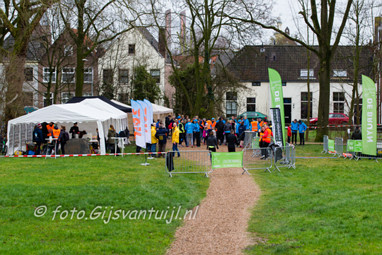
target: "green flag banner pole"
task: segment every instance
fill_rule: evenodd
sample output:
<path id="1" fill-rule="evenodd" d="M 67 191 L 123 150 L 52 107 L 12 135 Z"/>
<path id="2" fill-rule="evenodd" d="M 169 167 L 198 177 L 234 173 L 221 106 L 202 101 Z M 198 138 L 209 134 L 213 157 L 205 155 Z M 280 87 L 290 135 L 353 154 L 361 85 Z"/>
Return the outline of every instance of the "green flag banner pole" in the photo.
<path id="1" fill-rule="evenodd" d="M 243 151 L 239 151 L 241 152 L 211 152 L 212 156 L 212 169 L 223 168 L 230 168 L 235 167 L 242 168 L 243 166 Z"/>
<path id="2" fill-rule="evenodd" d="M 362 75 L 362 88 L 363 92 L 362 109 L 362 152 L 363 154 L 376 156 L 377 140 L 377 115 L 376 111 L 377 107 L 376 100 L 376 91 L 375 84 L 372 79 L 366 76 Z"/>
<path id="3" fill-rule="evenodd" d="M 285 140 L 285 121 L 284 106 L 283 95 L 282 82 L 281 77 L 277 71 L 271 68 L 268 68 L 270 86 L 271 98 L 271 108 L 279 108 L 280 110 L 282 128 L 283 132 L 282 131 L 283 137 L 283 143 L 284 147 L 286 145 Z"/>

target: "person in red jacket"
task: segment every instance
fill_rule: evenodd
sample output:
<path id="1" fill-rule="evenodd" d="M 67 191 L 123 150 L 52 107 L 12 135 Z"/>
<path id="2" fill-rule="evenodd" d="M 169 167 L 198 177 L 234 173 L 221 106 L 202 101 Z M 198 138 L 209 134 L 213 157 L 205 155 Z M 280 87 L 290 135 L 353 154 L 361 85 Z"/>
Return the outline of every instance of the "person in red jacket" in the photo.
<path id="1" fill-rule="evenodd" d="M 289 144 L 291 139 L 292 133 L 291 126 L 289 123 L 287 131 L 288 142 Z"/>

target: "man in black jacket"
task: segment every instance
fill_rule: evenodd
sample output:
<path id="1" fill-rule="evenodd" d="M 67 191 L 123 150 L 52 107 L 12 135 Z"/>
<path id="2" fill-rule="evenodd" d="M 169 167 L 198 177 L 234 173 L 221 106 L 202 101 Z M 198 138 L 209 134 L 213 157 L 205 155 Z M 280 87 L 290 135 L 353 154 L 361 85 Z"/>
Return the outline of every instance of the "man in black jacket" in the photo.
<path id="1" fill-rule="evenodd" d="M 224 125 L 222 117 L 220 117 L 218 122 L 217 123 L 215 127 L 216 127 L 217 131 L 217 138 L 218 140 L 220 145 L 222 145 L 224 141 Z"/>
<path id="2" fill-rule="evenodd" d="M 352 140 L 362 140 L 362 134 L 359 127 L 356 127 L 356 128 L 351 137 Z"/>
<path id="3" fill-rule="evenodd" d="M 227 134 L 227 138 L 228 152 L 235 152 L 235 147 L 237 143 L 237 139 L 235 135 L 234 135 L 232 131 L 231 132 Z"/>

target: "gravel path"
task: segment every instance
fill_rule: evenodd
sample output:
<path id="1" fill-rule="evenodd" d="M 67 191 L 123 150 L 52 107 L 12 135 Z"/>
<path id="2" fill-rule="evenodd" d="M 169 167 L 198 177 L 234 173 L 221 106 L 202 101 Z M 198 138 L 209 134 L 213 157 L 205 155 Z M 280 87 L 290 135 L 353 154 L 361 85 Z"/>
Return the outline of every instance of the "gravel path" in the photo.
<path id="1" fill-rule="evenodd" d="M 202 202 L 198 210 L 196 219 L 185 220 L 184 225 L 177 230 L 175 236 L 175 240 L 166 254 L 242 254 L 242 250 L 249 245 L 255 243 L 249 236 L 247 229 L 250 216 L 250 209 L 254 206 L 260 195 L 260 189 L 255 183 L 252 177 L 246 174 L 242 175 L 242 169 L 234 168 L 228 168 L 226 169 L 216 169 L 210 176 L 210 184 L 206 197 Z M 224 151 L 225 146 L 218 151 Z"/>

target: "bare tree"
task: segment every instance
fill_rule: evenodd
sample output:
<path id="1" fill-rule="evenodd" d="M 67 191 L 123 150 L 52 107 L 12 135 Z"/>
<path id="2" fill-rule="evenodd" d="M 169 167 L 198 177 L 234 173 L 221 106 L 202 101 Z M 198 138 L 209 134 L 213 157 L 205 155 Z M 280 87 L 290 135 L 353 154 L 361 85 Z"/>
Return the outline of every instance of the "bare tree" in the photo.
<path id="1" fill-rule="evenodd" d="M 28 44 L 34 30 L 39 24 L 42 17 L 47 10 L 56 0 L 42 0 L 38 1 L 24 0 L 20 1 L 4 1 L 5 7 L 4 9 L 0 8 L 0 12 L 1 28 L 4 32 L 8 32 L 2 35 L 10 34 L 14 39 L 14 43 L 10 49 L 5 49 L 3 44 L 0 50 L 6 57 L 7 64 L 5 69 L 6 83 L 5 107 L 4 118 L 5 122 L 18 116 L 23 113 L 22 104 L 22 90 L 24 79 L 24 74 L 19 72 L 19 68 L 25 65 Z"/>
<path id="2" fill-rule="evenodd" d="M 184 34 L 188 35 L 188 40 L 178 40 L 181 42 L 187 41 L 181 45 L 181 56 L 174 56 L 177 54 L 168 47 L 169 43 L 166 44 L 167 51 L 173 70 L 173 74 L 177 81 L 176 82 L 179 86 L 190 109 L 191 115 L 204 115 L 207 111 L 209 115 L 214 115 L 216 99 L 215 99 L 213 81 L 211 75 L 211 58 L 216 47 L 217 40 L 224 35 L 238 38 L 248 31 L 248 24 L 235 22 L 221 14 L 228 12 L 229 9 L 236 5 L 236 1 L 232 0 L 206 0 L 200 1 L 184 0 L 173 4 L 178 6 L 178 13 L 176 10 L 172 13 L 179 15 L 184 11 L 187 16 L 187 23 L 190 24 Z M 177 67 L 183 61 L 193 65 L 192 69 L 194 73 L 193 78 L 194 90 L 189 90 L 186 84 L 190 81 L 182 81 L 181 70 Z M 153 23 L 158 28 L 162 26 L 164 17 L 160 8 L 160 4 L 158 0 L 150 0 L 152 9 L 151 14 L 154 19 Z M 255 2 L 264 7 L 265 16 L 267 16 L 269 4 L 256 1 Z M 177 41 L 171 41 L 172 45 Z M 244 32 L 239 35 L 239 31 Z"/>
<path id="3" fill-rule="evenodd" d="M 239 22 L 246 22 L 260 26 L 266 29 L 271 29 L 278 32 L 288 38 L 295 41 L 305 47 L 313 53 L 316 54 L 320 61 L 319 80 L 320 87 L 319 106 L 318 118 L 320 127 L 318 130 L 316 137 L 316 141 L 322 141 L 324 135 L 328 135 L 328 127 L 330 88 L 331 62 L 338 46 L 349 15 L 350 10 L 353 0 L 348 0 L 338 29 L 335 34 L 334 27 L 334 22 L 338 15 L 337 13 L 339 8 L 336 0 L 322 0 L 318 3 L 314 0 L 310 0 L 311 15 L 309 16 L 305 6 L 301 6 L 301 9 L 299 13 L 303 18 L 305 23 L 317 38 L 318 44 L 318 48 L 313 47 L 302 40 L 292 36 L 279 29 L 273 25 L 268 25 L 258 20 L 256 16 L 253 15 L 253 7 L 242 1 L 241 2 L 246 11 L 245 16 L 239 16 L 235 9 L 223 15 Z"/>
<path id="4" fill-rule="evenodd" d="M 99 45 L 112 40 L 124 32 L 132 28 L 133 23 L 138 17 L 137 12 L 131 8 L 129 2 L 113 0 L 103 1 L 73 0 L 61 1 L 61 17 L 66 25 L 75 44 L 76 57 L 75 80 L 76 85 L 75 96 L 82 96 L 84 81 L 84 59 L 88 57 Z M 76 29 L 71 29 L 71 22 L 76 21 Z"/>

